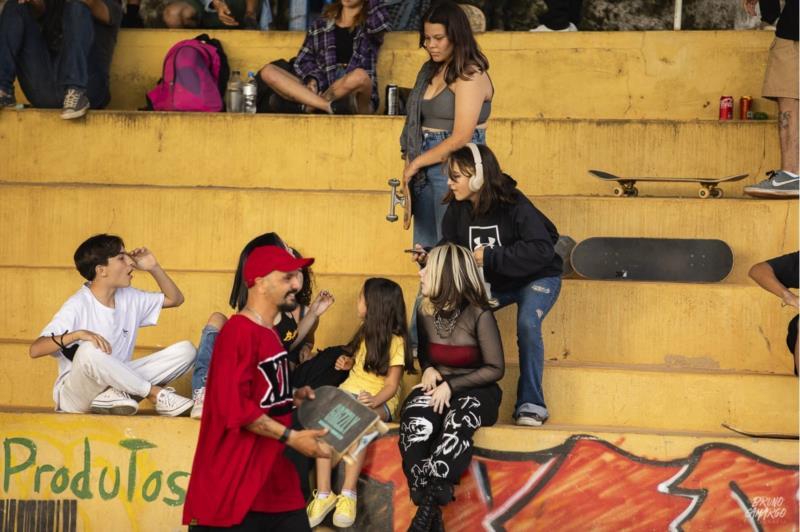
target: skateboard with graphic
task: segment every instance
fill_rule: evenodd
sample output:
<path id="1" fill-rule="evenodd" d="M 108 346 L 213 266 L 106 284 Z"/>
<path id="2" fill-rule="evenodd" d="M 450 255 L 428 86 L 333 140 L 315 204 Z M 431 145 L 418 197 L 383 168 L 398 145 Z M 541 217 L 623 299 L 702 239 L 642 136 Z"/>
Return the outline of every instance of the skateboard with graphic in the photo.
<path id="1" fill-rule="evenodd" d="M 579 242 L 572 251 L 571 256 L 572 266 L 577 274 L 584 278 L 603 280 L 648 281 L 698 283 L 710 283 L 723 281 L 729 274 L 733 266 L 733 251 L 723 240 L 708 239 L 635 238 L 613 237 L 594 237 Z"/>
<path id="2" fill-rule="evenodd" d="M 666 177 L 621 177 L 607 172 L 596 170 L 589 170 L 590 174 L 604 181 L 613 181 L 617 183 L 613 190 L 615 196 L 622 197 L 634 197 L 638 196 L 637 182 L 677 182 L 696 183 L 700 185 L 698 196 L 703 199 L 712 198 L 723 198 L 723 191 L 718 185 L 722 183 L 739 181 L 749 176 L 745 174 L 734 175 L 718 178 L 688 178 Z"/>
<path id="3" fill-rule="evenodd" d="M 386 217 L 388 221 L 393 222 L 397 221 L 398 217 L 396 213 L 396 206 L 399 205 L 403 208 L 403 226 L 406 231 L 410 228 L 412 215 L 412 196 L 409 191 L 408 184 L 404 179 L 399 180 L 393 178 L 388 180 L 388 184 L 391 188 L 390 195 L 390 205 L 389 212 Z M 401 189 L 398 191 L 398 186 Z"/>
<path id="4" fill-rule="evenodd" d="M 375 412 L 354 398 L 350 393 L 333 386 L 322 386 L 314 390 L 315 399 L 304 401 L 298 409 L 298 418 L 301 425 L 308 429 L 328 429 L 328 433 L 322 439 L 333 448 L 332 463 L 335 464 L 342 460 L 349 464 L 354 464 L 357 457 L 374 438 L 389 431 L 387 427 Z"/>

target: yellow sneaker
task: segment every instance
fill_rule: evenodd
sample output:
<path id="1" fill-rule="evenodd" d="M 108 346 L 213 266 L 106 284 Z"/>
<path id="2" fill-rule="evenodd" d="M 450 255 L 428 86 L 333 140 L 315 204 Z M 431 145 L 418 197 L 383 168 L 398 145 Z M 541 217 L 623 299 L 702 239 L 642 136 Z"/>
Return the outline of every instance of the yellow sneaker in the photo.
<path id="1" fill-rule="evenodd" d="M 334 493 L 329 494 L 326 498 L 322 499 L 317 498 L 317 491 L 314 490 L 312 499 L 307 508 L 307 513 L 310 527 L 313 528 L 319 525 L 337 504 L 338 497 Z"/>
<path id="2" fill-rule="evenodd" d="M 333 525 L 340 528 L 347 528 L 352 526 L 356 518 L 356 500 L 350 497 L 343 495 L 338 495 L 336 503 L 336 509 L 333 518 Z"/>

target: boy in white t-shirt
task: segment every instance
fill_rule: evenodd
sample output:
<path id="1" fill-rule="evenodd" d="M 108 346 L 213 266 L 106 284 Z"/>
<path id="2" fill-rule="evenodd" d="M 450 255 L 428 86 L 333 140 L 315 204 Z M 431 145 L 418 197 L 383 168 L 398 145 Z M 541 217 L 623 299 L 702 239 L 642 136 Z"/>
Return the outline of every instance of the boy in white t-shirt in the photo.
<path id="1" fill-rule="evenodd" d="M 131 360 L 139 328 L 156 324 L 162 308 L 177 307 L 185 301 L 181 291 L 158 263 L 154 255 L 146 248 L 138 248 L 129 253 L 125 251 L 122 238 L 100 233 L 80 244 L 73 257 L 77 270 L 88 282 L 66 301 L 30 348 L 30 356 L 35 359 L 50 354 L 58 360 L 59 370 L 53 393 L 56 409 L 61 412 L 130 415 L 137 413 L 139 400 L 147 397 L 154 405 L 158 414 L 176 417 L 192 408 L 192 401 L 163 386 L 186 372 L 193 366 L 197 351 L 189 341 L 182 341 L 143 358 Z M 146 292 L 130 287 L 133 270 L 148 271 L 153 277 L 162 292 Z"/>

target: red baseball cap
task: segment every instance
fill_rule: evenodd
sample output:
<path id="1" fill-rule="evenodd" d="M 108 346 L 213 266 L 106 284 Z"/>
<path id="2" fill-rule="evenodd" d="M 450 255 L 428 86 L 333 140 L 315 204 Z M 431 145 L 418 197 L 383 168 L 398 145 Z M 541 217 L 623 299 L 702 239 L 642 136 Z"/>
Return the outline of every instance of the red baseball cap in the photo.
<path id="1" fill-rule="evenodd" d="M 257 278 L 264 277 L 275 271 L 288 272 L 299 270 L 314 263 L 314 258 L 296 258 L 283 248 L 276 246 L 262 246 L 254 249 L 249 255 L 244 265 L 243 271 L 244 279 L 249 289 L 254 285 Z"/>

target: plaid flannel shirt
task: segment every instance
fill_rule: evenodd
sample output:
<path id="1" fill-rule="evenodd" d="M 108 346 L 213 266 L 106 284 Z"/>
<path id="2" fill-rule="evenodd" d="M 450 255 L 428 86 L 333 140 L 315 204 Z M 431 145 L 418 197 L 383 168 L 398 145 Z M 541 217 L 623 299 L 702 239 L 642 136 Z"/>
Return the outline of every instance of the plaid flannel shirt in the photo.
<path id="1" fill-rule="evenodd" d="M 295 73 L 305 83 L 311 78 L 316 79 L 319 91 L 323 92 L 336 81 L 337 63 L 334 31 L 335 21 L 320 17 L 310 27 L 304 42 L 294 62 Z M 377 110 L 379 103 L 377 80 L 377 57 L 379 49 L 383 42 L 384 33 L 390 29 L 386 7 L 381 4 L 380 0 L 369 0 L 365 3 L 367 14 L 366 25 L 356 27 L 353 45 L 353 53 L 345 71 L 350 72 L 358 68 L 365 70 L 372 81 L 372 107 Z"/>

